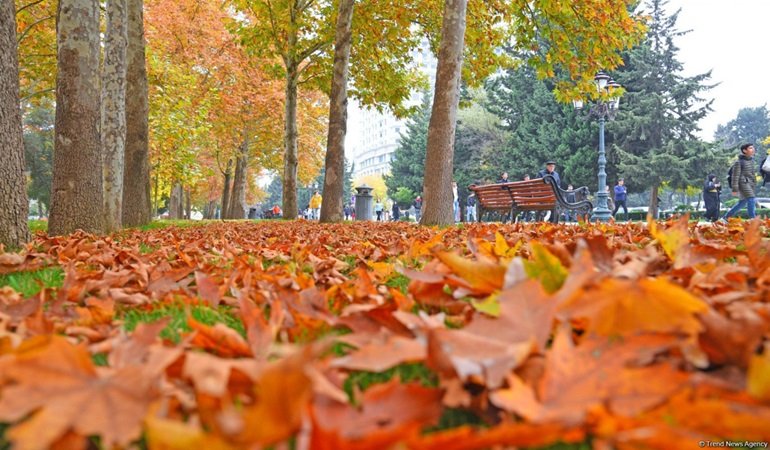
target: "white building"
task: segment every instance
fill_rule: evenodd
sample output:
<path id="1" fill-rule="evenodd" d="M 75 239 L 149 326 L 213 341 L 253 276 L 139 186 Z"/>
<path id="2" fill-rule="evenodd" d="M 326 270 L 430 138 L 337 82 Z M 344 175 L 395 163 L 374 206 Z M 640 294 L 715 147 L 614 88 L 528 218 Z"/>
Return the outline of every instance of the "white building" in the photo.
<path id="1" fill-rule="evenodd" d="M 368 175 L 383 175 L 390 172 L 391 162 L 402 132 L 405 132 L 407 119 L 399 119 L 388 112 L 381 113 L 373 109 L 363 107 L 355 100 L 351 99 L 348 105 L 348 119 L 345 146 L 347 159 L 354 164 L 353 179 Z M 435 76 L 437 60 L 430 51 L 426 39 L 419 48 L 414 51 L 413 58 L 418 67 L 428 78 L 431 90 L 435 84 Z M 415 92 L 409 102 L 420 103 L 421 99 L 419 93 Z"/>

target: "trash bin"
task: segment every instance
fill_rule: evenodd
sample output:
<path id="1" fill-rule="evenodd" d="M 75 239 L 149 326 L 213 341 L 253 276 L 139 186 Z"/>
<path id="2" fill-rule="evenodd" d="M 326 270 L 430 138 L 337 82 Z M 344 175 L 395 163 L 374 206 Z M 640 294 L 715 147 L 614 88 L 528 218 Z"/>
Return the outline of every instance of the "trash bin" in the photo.
<path id="1" fill-rule="evenodd" d="M 258 217 L 257 208 L 255 207 L 251 207 L 253 208 L 249 208 L 248 217 L 248 219 L 257 219 Z"/>
<path id="2" fill-rule="evenodd" d="M 355 188 L 357 192 L 355 201 L 356 221 L 372 220 L 372 213 L 373 197 L 371 193 L 373 189 L 365 184 Z"/>

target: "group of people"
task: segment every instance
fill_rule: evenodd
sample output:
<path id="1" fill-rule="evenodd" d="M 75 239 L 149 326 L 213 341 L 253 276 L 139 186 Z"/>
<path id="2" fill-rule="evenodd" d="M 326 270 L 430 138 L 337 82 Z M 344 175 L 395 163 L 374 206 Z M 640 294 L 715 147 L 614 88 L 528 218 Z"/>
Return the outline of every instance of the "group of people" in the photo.
<path id="1" fill-rule="evenodd" d="M 757 168 L 754 158 L 756 150 L 754 144 L 747 143 L 740 146 L 740 151 L 738 160 L 732 164 L 728 172 L 727 182 L 733 197 L 738 197 L 739 201 L 720 218 L 719 214 L 720 208 L 720 195 L 722 186 L 716 175 L 712 173 L 708 174 L 703 187 L 703 196 L 706 209 L 705 217 L 712 222 L 717 220 L 725 222 L 729 218 L 734 216 L 745 207 L 749 219 L 756 217 L 756 198 Z M 770 159 L 766 155 L 759 165 L 759 175 L 763 178 L 763 187 L 770 178 Z"/>

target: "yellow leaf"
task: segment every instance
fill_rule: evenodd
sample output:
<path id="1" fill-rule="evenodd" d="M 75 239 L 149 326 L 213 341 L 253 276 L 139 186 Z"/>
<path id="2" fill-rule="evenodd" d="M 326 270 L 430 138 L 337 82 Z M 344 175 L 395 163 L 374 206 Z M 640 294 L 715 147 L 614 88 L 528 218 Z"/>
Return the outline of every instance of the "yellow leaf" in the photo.
<path id="1" fill-rule="evenodd" d="M 543 246 L 537 242 L 531 242 L 530 245 L 533 260 L 524 260 L 524 265 L 525 271 L 530 278 L 539 280 L 548 293 L 553 293 L 560 289 L 566 279 L 568 272 L 559 259 L 553 255 Z"/>
<path id="2" fill-rule="evenodd" d="M 472 299 L 471 303 L 475 310 L 486 314 L 495 317 L 499 317 L 500 313 L 500 305 L 499 300 L 497 294 L 493 294 L 483 300 Z"/>
<path id="3" fill-rule="evenodd" d="M 747 390 L 749 394 L 758 399 L 766 401 L 770 400 L 770 346 L 766 346 L 763 354 L 752 355 L 749 364 L 747 376 Z"/>

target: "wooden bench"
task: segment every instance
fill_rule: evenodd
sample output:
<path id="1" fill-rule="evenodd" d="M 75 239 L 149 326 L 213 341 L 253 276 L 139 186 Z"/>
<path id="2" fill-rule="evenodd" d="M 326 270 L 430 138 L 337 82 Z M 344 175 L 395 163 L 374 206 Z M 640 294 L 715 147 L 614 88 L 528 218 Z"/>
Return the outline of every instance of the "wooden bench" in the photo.
<path id="1" fill-rule="evenodd" d="M 570 193 L 560 188 L 551 176 L 529 180 L 485 185 L 471 185 L 468 189 L 474 192 L 477 198 L 478 212 L 477 217 L 480 222 L 484 213 L 493 212 L 501 213 L 504 222 L 509 213 L 512 220 L 519 212 L 530 211 L 553 211 L 550 221 L 556 224 L 561 213 L 565 211 L 573 211 L 579 216 L 589 215 L 594 206 L 587 199 L 588 187 L 577 188 L 571 192 L 575 194 L 576 202 L 567 202 L 567 197 Z"/>

